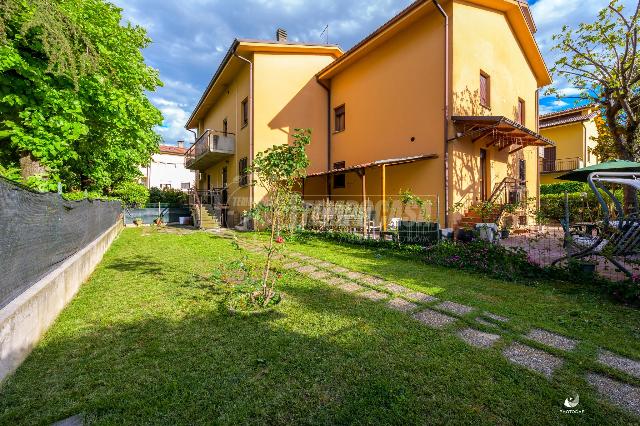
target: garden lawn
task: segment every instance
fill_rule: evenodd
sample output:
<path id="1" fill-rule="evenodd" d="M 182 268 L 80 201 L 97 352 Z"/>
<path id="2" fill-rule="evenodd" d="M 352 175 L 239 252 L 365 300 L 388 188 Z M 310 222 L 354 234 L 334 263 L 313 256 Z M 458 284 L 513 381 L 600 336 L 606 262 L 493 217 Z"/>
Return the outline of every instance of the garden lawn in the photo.
<path id="1" fill-rule="evenodd" d="M 498 424 L 614 424 L 638 422 L 634 417 L 603 402 L 583 379 L 586 369 L 598 368 L 588 361 L 598 346 L 638 358 L 638 313 L 567 285 L 542 283 L 529 286 L 493 280 L 453 270 L 430 267 L 417 261 L 399 258 L 386 251 L 350 247 L 310 239 L 287 247 L 360 271 L 374 274 L 444 299 L 471 305 L 510 317 L 509 333 L 498 346 L 486 350 L 469 347 L 450 330 L 432 330 L 407 315 L 290 271 L 282 273 L 281 288 L 286 298 L 274 313 L 247 317 L 230 314 L 224 305 L 225 291 L 211 275 L 246 252 L 235 249 L 231 241 L 204 232 L 182 233 L 147 228 L 124 230 L 89 280 L 24 364 L 0 386 L 0 424 L 48 424 L 80 413 L 89 424 L 220 424 L 363 423 L 374 424 L 457 423 Z M 501 353 L 505 345 L 532 327 L 546 328 L 580 340 L 581 344 L 551 379 L 507 362 Z M 579 392 L 582 414 L 562 414 L 562 402 Z M 263 259 L 260 254 L 248 254 L 250 261 Z"/>

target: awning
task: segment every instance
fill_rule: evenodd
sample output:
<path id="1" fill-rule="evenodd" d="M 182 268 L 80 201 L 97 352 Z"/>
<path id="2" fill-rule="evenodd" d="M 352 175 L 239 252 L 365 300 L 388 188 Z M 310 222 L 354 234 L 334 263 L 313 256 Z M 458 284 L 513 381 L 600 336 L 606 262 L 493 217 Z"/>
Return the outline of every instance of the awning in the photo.
<path id="1" fill-rule="evenodd" d="M 327 171 L 308 174 L 307 177 L 312 177 L 339 174 L 349 172 L 385 165 L 390 166 L 411 163 L 423 160 L 439 158 L 437 154 L 424 154 L 422 155 L 381 160 L 351 166 Z"/>
<path id="2" fill-rule="evenodd" d="M 482 140 L 487 142 L 485 147 L 495 146 L 500 152 L 512 146 L 518 146 L 510 152 L 511 154 L 524 148 L 531 146 L 543 147 L 548 146 L 555 146 L 554 142 L 518 123 L 503 116 L 455 116 L 451 119 L 459 132 L 455 138 L 450 139 L 450 141 L 466 137 L 471 137 L 474 143 Z"/>

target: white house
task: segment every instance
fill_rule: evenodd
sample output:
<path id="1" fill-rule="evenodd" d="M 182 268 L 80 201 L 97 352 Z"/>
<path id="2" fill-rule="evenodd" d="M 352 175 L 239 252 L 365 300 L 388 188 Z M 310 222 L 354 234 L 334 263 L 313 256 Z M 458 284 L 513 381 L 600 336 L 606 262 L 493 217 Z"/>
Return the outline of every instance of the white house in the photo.
<path id="1" fill-rule="evenodd" d="M 186 151 L 183 141 L 179 141 L 177 146 L 169 145 L 160 145 L 159 149 L 159 153 L 153 155 L 149 166 L 140 168 L 143 175 L 140 182 L 149 188 L 155 187 L 163 189 L 166 188 L 180 189 L 186 191 L 195 184 L 195 172 L 185 168 L 185 155 Z"/>

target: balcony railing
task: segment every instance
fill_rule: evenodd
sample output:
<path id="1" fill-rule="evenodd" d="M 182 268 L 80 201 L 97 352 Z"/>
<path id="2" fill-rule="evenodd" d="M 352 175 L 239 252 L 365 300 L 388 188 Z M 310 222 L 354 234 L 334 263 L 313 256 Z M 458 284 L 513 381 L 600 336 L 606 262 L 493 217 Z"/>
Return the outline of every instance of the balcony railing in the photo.
<path id="1" fill-rule="evenodd" d="M 185 167 L 192 170 L 205 170 L 217 162 L 235 153 L 235 136 L 230 133 L 224 134 L 208 130 L 203 133 L 185 155 Z"/>
<path id="2" fill-rule="evenodd" d="M 572 157 L 574 158 L 569 158 L 550 160 L 545 159 L 541 160 L 541 173 L 550 173 L 571 171 L 575 169 L 583 167 L 583 160 L 579 157 Z"/>

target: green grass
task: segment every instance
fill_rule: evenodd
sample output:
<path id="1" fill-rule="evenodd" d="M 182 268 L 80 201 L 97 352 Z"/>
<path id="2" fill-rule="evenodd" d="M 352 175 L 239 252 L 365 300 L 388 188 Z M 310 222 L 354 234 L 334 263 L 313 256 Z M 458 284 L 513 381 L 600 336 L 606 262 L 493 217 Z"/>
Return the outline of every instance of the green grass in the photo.
<path id="1" fill-rule="evenodd" d="M 0 388 L 0 424 L 47 424 L 82 412 L 88 422 L 103 424 L 266 424 L 347 424 L 475 423 L 480 424 L 613 424 L 637 422 L 635 418 L 601 401 L 583 379 L 585 371 L 599 368 L 590 361 L 597 346 L 638 357 L 638 312 L 560 284 L 524 285 L 498 281 L 395 257 L 386 252 L 343 246 L 314 240 L 290 245 L 303 252 L 358 270 L 382 276 L 418 290 L 511 317 L 512 323 L 499 346 L 485 351 L 468 347 L 450 331 L 433 331 L 403 314 L 292 273 L 284 273 L 281 286 L 286 298 L 274 313 L 247 317 L 230 315 L 224 306 L 224 294 L 215 283 L 203 279 L 238 256 L 230 241 L 204 233 L 178 235 L 146 229 L 125 229 L 92 276 L 24 364 Z M 534 325 L 581 339 L 583 343 L 551 380 L 508 363 L 501 355 L 501 348 Z M 583 415 L 561 414 L 563 400 L 578 391 Z"/>

